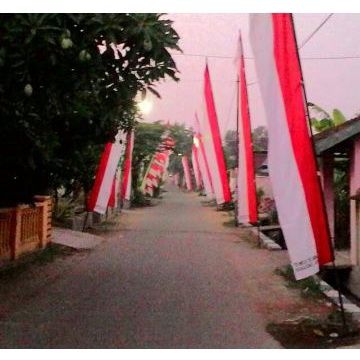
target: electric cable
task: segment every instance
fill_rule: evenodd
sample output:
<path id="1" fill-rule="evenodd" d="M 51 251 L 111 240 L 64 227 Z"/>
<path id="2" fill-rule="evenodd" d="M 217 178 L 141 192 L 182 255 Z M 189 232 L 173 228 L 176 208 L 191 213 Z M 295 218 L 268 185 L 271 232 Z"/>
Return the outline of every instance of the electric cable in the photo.
<path id="1" fill-rule="evenodd" d="M 311 39 L 322 27 L 334 14 L 332 13 L 328 15 L 324 20 L 302 43 L 298 48 L 299 50 L 303 48 L 306 43 L 311 40 Z"/>

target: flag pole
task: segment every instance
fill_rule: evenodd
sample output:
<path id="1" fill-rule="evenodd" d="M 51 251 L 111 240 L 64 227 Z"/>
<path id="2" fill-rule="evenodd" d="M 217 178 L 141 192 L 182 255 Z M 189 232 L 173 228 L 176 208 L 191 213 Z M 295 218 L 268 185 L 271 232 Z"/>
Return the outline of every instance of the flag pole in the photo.
<path id="1" fill-rule="evenodd" d="M 86 227 L 89 214 L 89 210 L 88 212 L 87 210 L 84 221 L 83 226 L 82 232 L 85 232 Z"/>
<path id="2" fill-rule="evenodd" d="M 301 85 L 303 92 L 306 117 L 307 117 L 310 134 L 313 153 L 316 160 L 316 150 L 313 135 L 309 112 L 307 97 L 303 75 L 302 67 L 299 54 L 294 21 L 292 12 L 290 16 L 296 49 L 296 53 L 299 65 L 301 80 Z M 328 234 L 329 243 L 329 247 L 331 251 L 333 260 L 332 261 L 332 266 L 334 270 L 339 302 L 340 307 L 343 326 L 346 331 L 347 325 L 342 295 L 340 291 L 340 284 L 339 271 L 335 263 L 335 254 L 334 245 L 332 241 L 327 213 L 325 214 L 326 226 Z M 317 180 L 319 185 L 323 207 L 326 212 L 326 207 L 322 184 L 321 184 L 319 176 L 317 176 Z M 319 172 L 318 162 L 315 161 L 317 172 Z"/>
<path id="3" fill-rule="evenodd" d="M 239 162 L 239 122 L 240 118 L 239 113 L 239 103 L 240 89 L 239 91 L 240 83 L 240 77 L 238 74 L 237 79 L 237 100 L 236 104 L 237 106 L 236 127 L 236 165 L 237 169 L 236 186 L 235 185 L 236 193 L 236 200 L 234 208 L 235 222 L 235 226 L 238 227 L 239 225 L 238 217 L 239 201 L 238 180 L 237 180 L 239 168 L 238 166 Z"/>

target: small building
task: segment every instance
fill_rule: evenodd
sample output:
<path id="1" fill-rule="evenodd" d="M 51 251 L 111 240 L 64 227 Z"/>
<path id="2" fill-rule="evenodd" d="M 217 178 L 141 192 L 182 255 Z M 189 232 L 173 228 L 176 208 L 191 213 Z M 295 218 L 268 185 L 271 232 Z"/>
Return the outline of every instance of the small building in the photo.
<path id="1" fill-rule="evenodd" d="M 348 246 L 350 249 L 350 262 L 352 266 L 360 266 L 360 117 L 358 117 L 332 128 L 331 128 L 314 135 L 314 141 L 316 154 L 320 159 L 320 172 L 324 193 L 324 198 L 328 216 L 331 235 L 336 247 L 339 234 L 346 237 L 346 231 L 348 234 Z M 345 178 L 341 179 L 346 186 L 342 189 L 340 194 L 335 191 L 334 181 L 340 181 L 336 177 L 339 173 L 339 169 Z M 342 197 L 342 204 L 345 203 L 345 207 L 341 209 L 336 208 L 340 205 L 339 196 Z"/>

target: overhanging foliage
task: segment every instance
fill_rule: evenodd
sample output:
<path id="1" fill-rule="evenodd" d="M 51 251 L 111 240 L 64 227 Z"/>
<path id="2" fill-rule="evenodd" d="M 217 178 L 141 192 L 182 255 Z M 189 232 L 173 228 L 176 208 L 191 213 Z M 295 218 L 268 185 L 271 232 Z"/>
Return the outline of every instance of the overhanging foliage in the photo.
<path id="1" fill-rule="evenodd" d="M 0 21 L 0 189 L 0 205 L 6 205 L 30 199 L 34 193 L 42 193 L 63 186 L 70 190 L 76 185 L 84 187 L 86 191 L 90 189 L 100 153 L 105 143 L 113 140 L 119 128 L 132 128 L 136 114 L 135 97 L 138 93 L 148 90 L 156 93 L 153 83 L 167 76 L 177 81 L 177 69 L 168 49 L 179 49 L 177 44 L 179 39 L 169 20 L 163 20 L 161 14 L 0 14 Z M 102 54 L 98 51 L 102 45 Z M 113 44 L 117 44 L 115 51 Z"/>

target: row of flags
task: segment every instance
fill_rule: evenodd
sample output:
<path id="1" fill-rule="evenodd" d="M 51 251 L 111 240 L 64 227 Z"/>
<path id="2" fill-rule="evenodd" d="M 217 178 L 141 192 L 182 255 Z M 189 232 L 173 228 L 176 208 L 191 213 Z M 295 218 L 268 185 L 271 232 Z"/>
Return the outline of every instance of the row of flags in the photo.
<path id="1" fill-rule="evenodd" d="M 295 276 L 298 280 L 316 274 L 320 267 L 334 260 L 321 186 L 318 176 L 310 131 L 306 116 L 304 90 L 300 64 L 297 49 L 294 27 L 291 14 L 250 14 L 250 38 L 259 85 L 267 119 L 269 140 L 268 155 L 268 167 L 280 224 L 287 246 Z M 222 150 L 208 66 L 206 65 L 204 76 L 204 87 L 203 91 L 204 105 L 200 118 L 195 114 L 193 157 L 193 167 L 197 185 L 200 177 L 207 196 L 216 200 L 218 205 L 231 200 Z M 239 223 L 257 223 L 256 189 L 251 134 L 251 128 L 242 41 L 239 37 L 239 60 L 238 138 L 238 163 L 236 192 L 237 210 L 237 219 Z"/>
<path id="2" fill-rule="evenodd" d="M 267 120 L 269 141 L 268 152 L 268 167 L 281 228 L 283 232 L 296 279 L 301 279 L 317 273 L 320 267 L 334 260 L 323 199 L 321 195 L 322 189 L 317 175 L 316 160 L 311 141 L 305 110 L 305 102 L 302 77 L 293 24 L 291 14 L 250 14 L 250 38 L 259 85 Z M 232 200 L 223 151 L 208 65 L 206 64 L 204 75 L 203 104 L 200 112 L 195 114 L 193 130 L 192 165 L 197 188 L 203 187 L 209 200 L 215 199 L 218 206 Z M 254 172 L 250 117 L 242 41 L 240 36 L 239 42 L 238 67 L 239 75 L 237 128 L 238 132 L 238 166 L 236 186 L 237 218 L 238 223 L 257 223 L 256 188 Z M 115 175 L 118 162 L 124 151 L 126 155 L 121 194 L 122 198 L 130 198 L 131 180 L 131 155 L 133 144 L 133 133 L 124 134 L 120 131 L 114 143 L 107 145 L 101 159 L 94 186 L 89 202 L 89 211 L 105 212 L 115 190 Z M 145 174 L 141 188 L 145 194 L 153 195 L 154 189 L 159 186 L 168 166 L 171 147 L 165 145 L 172 140 L 166 131 L 156 153 L 155 153 Z M 182 159 L 186 188 L 192 190 L 191 172 L 188 158 L 184 155 Z"/>

